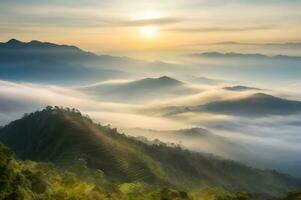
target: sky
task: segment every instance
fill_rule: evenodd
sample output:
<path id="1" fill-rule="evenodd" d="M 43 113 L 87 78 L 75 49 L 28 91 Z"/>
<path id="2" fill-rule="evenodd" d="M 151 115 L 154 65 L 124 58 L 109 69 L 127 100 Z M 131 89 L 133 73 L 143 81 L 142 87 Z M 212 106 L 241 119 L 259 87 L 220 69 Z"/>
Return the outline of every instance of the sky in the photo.
<path id="1" fill-rule="evenodd" d="M 50 0 L 46 1 L 34 0 L 9 0 L 0 0 L 0 42 L 15 38 L 26 41 L 37 40 L 76 45 L 84 49 L 96 52 L 120 53 L 158 51 L 177 51 L 185 49 L 197 49 L 196 44 L 206 44 L 227 41 L 232 41 L 253 43 L 288 42 L 301 42 L 301 22 L 301 0 L 223 0 L 167 0 L 163 1 L 155 0 L 80 0 L 76 1 L 70 0 Z"/>

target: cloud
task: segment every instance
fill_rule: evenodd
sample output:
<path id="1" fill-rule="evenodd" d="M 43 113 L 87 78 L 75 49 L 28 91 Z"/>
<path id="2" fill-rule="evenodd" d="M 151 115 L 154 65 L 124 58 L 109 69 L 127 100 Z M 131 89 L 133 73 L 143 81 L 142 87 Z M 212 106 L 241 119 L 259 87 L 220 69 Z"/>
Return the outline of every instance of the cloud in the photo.
<path id="1" fill-rule="evenodd" d="M 129 20 L 116 22 L 111 23 L 111 26 L 127 26 L 125 27 L 133 26 L 137 26 L 154 25 L 164 25 L 176 23 L 183 21 L 184 20 L 180 18 L 170 17 L 165 17 L 161 18 L 152 19 L 134 20 Z"/>
<path id="2" fill-rule="evenodd" d="M 139 128 L 163 130 L 172 130 L 195 127 L 204 127 L 216 134 L 227 138 L 236 143 L 245 147 L 241 151 L 247 150 L 244 155 L 250 155 L 243 157 L 236 157 L 236 159 L 257 167 L 268 167 L 272 168 L 283 162 L 289 162 L 296 158 L 300 155 L 301 149 L 300 145 L 301 139 L 300 135 L 301 125 L 300 115 L 263 117 L 254 119 L 250 119 L 246 117 L 237 117 L 222 115 L 203 113 L 193 113 L 181 114 L 171 118 L 156 116 L 149 116 L 144 112 L 139 112 L 142 108 L 155 106 L 152 104 L 143 106 L 121 103 L 102 102 L 94 100 L 84 94 L 73 89 L 51 85 L 47 85 L 24 83 L 16 83 L 5 81 L 0 81 L 0 124 L 3 125 L 22 116 L 26 112 L 31 112 L 49 105 L 54 105 L 78 108 L 85 114 L 89 114 L 91 118 L 98 122 L 105 124 L 109 123 L 121 130 L 131 128 Z M 197 95 L 189 96 L 157 102 L 156 106 L 179 104 L 177 105 L 200 104 L 216 100 L 231 98 L 240 98 L 250 93 L 248 92 L 233 92 L 211 87 L 205 91 Z M 260 159 L 258 156 L 252 157 L 254 155 L 260 155 Z M 194 150 L 198 145 L 194 145 Z"/>
<path id="3" fill-rule="evenodd" d="M 301 132 L 301 117 L 299 114 L 284 116 L 267 116 L 255 118 L 251 118 L 240 116 L 232 116 L 219 114 L 205 113 L 196 113 L 188 112 L 167 117 L 180 123 L 184 122 L 193 127 L 203 127 L 218 135 L 225 137 L 238 144 L 242 145 L 244 148 L 239 151 L 245 156 L 237 157 L 235 159 L 246 163 L 252 166 L 266 168 L 276 168 L 281 165 L 285 172 L 288 168 L 283 167 L 283 163 L 292 161 L 297 158 L 301 151 L 300 145 L 298 145 L 301 141 L 300 130 Z M 143 113 L 157 114 L 164 111 L 164 106 L 183 106 L 200 105 L 214 101 L 245 97 L 253 93 L 252 91 L 236 92 L 223 90 L 217 87 L 215 88 L 211 87 L 201 93 L 196 95 L 185 96 L 180 98 L 163 101 L 150 105 L 149 109 L 153 109 L 154 113 L 148 112 Z M 296 93 L 286 93 L 275 91 L 268 91 L 274 95 L 281 94 L 283 96 L 296 95 Z M 296 175 L 296 172 L 291 171 Z"/>
<path id="4" fill-rule="evenodd" d="M 135 27 L 153 25 L 163 26 L 178 23 L 184 20 L 180 18 L 167 17 L 154 19 L 132 20 L 127 20 L 105 17 L 98 17 L 93 20 L 89 18 L 83 17 L 61 16 L 57 15 L 55 16 L 39 16 L 38 18 L 35 16 L 28 16 L 24 18 L 26 20 L 20 20 L 13 23 L 21 26 L 25 25 L 32 28 L 37 27 L 35 28 L 48 27 L 46 28 L 53 27 L 76 28 L 80 27 L 83 28 L 102 28 Z M 15 28 L 10 25 L 4 24 L 0 24 L 2 30 L 9 33 L 12 32 L 19 32 L 25 28 Z"/>
<path id="5" fill-rule="evenodd" d="M 249 95 L 254 93 L 254 91 L 243 91 L 241 92 L 229 91 L 222 89 L 224 85 L 217 85 L 219 86 L 211 87 L 205 87 L 207 86 L 200 87 L 204 90 L 202 92 L 197 94 L 191 95 L 187 95 L 176 98 L 164 100 L 159 100 L 150 105 L 150 107 L 174 106 L 194 106 L 206 104 L 213 101 L 220 101 L 230 99 L 247 97 Z"/>
<path id="6" fill-rule="evenodd" d="M 9 28 L 13 24 L 14 29 L 18 25 L 25 25 L 31 27 L 47 27 L 51 26 L 58 27 L 94 27 L 99 28 L 122 27 L 130 27 L 152 25 L 165 25 L 177 23 L 183 21 L 184 19 L 176 17 L 161 17 L 146 19 L 130 19 L 128 15 L 126 19 L 123 15 L 113 15 L 105 11 L 104 12 L 100 12 L 99 8 L 87 7 L 81 8 L 77 7 L 46 6 L 41 6 L 27 7 L 29 6 L 13 7 L 5 11 L 4 21 L 0 22 L 0 25 Z"/>
<path id="7" fill-rule="evenodd" d="M 172 120 L 159 117 L 146 116 L 135 112 L 140 106 L 121 103 L 102 102 L 94 100 L 82 93 L 72 89 L 51 85 L 47 85 L 24 83 L 16 83 L 5 81 L 0 81 L 0 125 L 3 125 L 22 116 L 25 113 L 31 112 L 44 107 L 47 105 L 68 107 L 73 108 L 77 108 L 86 114 L 89 114 L 95 121 L 103 123 L 109 123 L 118 128 L 127 127 L 155 128 L 160 129 L 167 129 L 170 127 L 180 128 L 189 127 L 184 123 L 179 123 Z"/>
<path id="8" fill-rule="evenodd" d="M 165 31 L 178 32 L 189 32 L 193 33 L 210 32 L 237 32 L 252 31 L 265 30 L 274 29 L 277 27 L 273 25 L 266 25 L 264 26 L 254 26 L 236 27 L 206 27 L 188 28 L 176 28 L 164 29 Z"/>
<path id="9" fill-rule="evenodd" d="M 43 107 L 47 105 L 52 105 L 65 106 L 85 109 L 86 111 L 95 110 L 108 111 L 115 112 L 117 111 L 122 112 L 126 112 L 132 106 L 123 104 L 116 104 L 108 102 L 100 102 L 94 101 L 89 98 L 83 94 L 74 90 L 57 86 L 49 85 L 45 85 L 25 83 L 14 83 L 6 81 L 0 81 L 0 112 L 7 115 L 17 113 L 23 114 L 25 112 L 30 112 Z"/>
<path id="10" fill-rule="evenodd" d="M 230 140 L 235 144 L 240 144 L 243 148 L 237 149 L 241 155 L 229 155 L 230 158 L 247 164 L 255 167 L 277 169 L 283 172 L 301 175 L 299 171 L 295 171 L 287 164 L 293 162 L 298 159 L 301 152 L 300 144 L 301 140 L 300 132 L 301 130 L 301 115 L 293 115 L 285 117 L 279 116 L 272 116 L 261 118 L 251 119 L 243 117 L 237 117 L 204 113 L 189 113 L 185 114 L 180 114 L 171 118 L 180 122 L 184 121 L 196 127 L 204 127 L 217 135 L 222 136 Z"/>

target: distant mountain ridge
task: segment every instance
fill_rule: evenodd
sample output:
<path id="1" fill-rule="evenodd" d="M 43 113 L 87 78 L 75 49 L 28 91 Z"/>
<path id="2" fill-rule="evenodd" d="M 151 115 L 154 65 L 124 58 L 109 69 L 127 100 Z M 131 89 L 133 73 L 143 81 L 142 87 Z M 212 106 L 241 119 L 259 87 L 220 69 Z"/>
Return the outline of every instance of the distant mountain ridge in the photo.
<path id="1" fill-rule="evenodd" d="M 188 56 L 197 57 L 208 58 L 225 59 L 229 58 L 230 59 L 280 59 L 297 60 L 301 60 L 301 57 L 296 56 L 280 55 L 270 56 L 262 54 L 256 53 L 250 54 L 252 53 L 247 54 L 231 52 L 224 52 L 226 53 L 218 52 L 202 52 L 204 53 L 199 53 L 191 54 Z"/>
<path id="2" fill-rule="evenodd" d="M 260 89 L 255 87 L 251 87 L 239 85 L 235 85 L 235 86 L 224 87 L 223 89 L 231 91 L 241 91 L 256 90 L 262 90 Z"/>
<path id="3" fill-rule="evenodd" d="M 184 83 L 180 81 L 170 77 L 166 76 L 162 76 L 158 78 L 146 78 L 136 81 L 136 82 L 140 83 L 145 84 L 147 85 L 148 83 L 153 84 L 157 85 L 155 86 L 160 86 L 162 83 L 163 85 L 161 86 L 167 85 L 180 85 L 184 84 Z"/>
<path id="4" fill-rule="evenodd" d="M 288 100 L 272 96 L 273 95 L 268 95 L 264 93 L 256 93 L 246 98 L 237 100 L 232 100 L 226 101 L 228 100 L 217 102 L 212 102 L 202 106 L 201 110 L 205 111 L 230 114 L 239 115 L 273 115 L 292 114 L 296 113 L 301 112 L 301 102 L 299 101 Z"/>
<path id="5" fill-rule="evenodd" d="M 28 42 L 22 42 L 15 39 L 12 39 L 5 43 L 0 43 L 0 79 L 7 80 L 14 80 L 46 82 L 71 82 L 75 79 L 80 80 L 96 80 L 94 81 L 107 80 L 113 78 L 120 78 L 130 75 L 127 73 L 113 67 L 129 64 L 137 65 L 138 61 L 129 58 L 106 55 L 97 55 L 90 52 L 84 51 L 78 47 L 66 45 L 59 45 L 47 42 L 42 42 L 35 40 Z"/>
<path id="6" fill-rule="evenodd" d="M 244 42 L 228 41 L 223 41 L 225 42 L 212 43 L 212 45 L 238 45 L 255 46 L 269 46 L 274 47 L 272 46 L 279 47 L 296 48 L 301 48 L 301 42 L 287 42 L 271 43 L 248 43 Z"/>
<path id="7" fill-rule="evenodd" d="M 177 107 L 165 108 L 165 115 L 170 116 L 181 113 L 192 112 L 204 112 L 226 114 L 231 115 L 246 116 L 253 117 L 257 116 L 278 115 L 283 115 L 296 114 L 301 113 L 301 102 L 297 101 L 284 99 L 263 93 L 256 93 L 249 96 L 239 99 L 231 99 L 212 102 L 206 104 L 195 106 L 183 106 Z"/>
<path id="8" fill-rule="evenodd" d="M 219 186 L 227 188 L 231 190 L 239 190 L 272 194 L 280 194 L 284 192 L 295 190 L 300 187 L 300 180 L 272 171 L 265 171 L 252 168 L 230 161 L 222 160 L 211 156 L 190 152 L 176 148 L 168 147 L 164 145 L 147 145 L 118 133 L 116 129 L 95 124 L 88 118 L 82 116 L 78 110 L 47 107 L 45 110 L 29 114 L 22 118 L 11 123 L 0 130 L 0 140 L 14 150 L 17 156 L 22 159 L 27 159 L 46 162 L 52 162 L 61 167 L 67 167 L 79 158 L 84 158 L 88 163 L 89 167 L 103 170 L 106 176 L 112 180 L 124 182 L 137 180 L 155 184 L 171 185 L 179 187 L 183 187 L 196 188 L 210 186 Z"/>
<path id="9" fill-rule="evenodd" d="M 48 48 L 57 48 L 61 47 L 67 49 L 75 51 L 82 51 L 82 50 L 75 46 L 71 45 L 58 45 L 53 43 L 47 42 L 42 42 L 37 40 L 33 40 L 29 42 L 23 42 L 16 39 L 10 39 L 9 41 L 5 43 L 1 42 L 0 43 L 1 50 L 5 48 L 6 49 L 13 49 L 17 48 L 20 50 L 24 49 L 24 48 L 28 49 L 29 48 L 41 48 L 39 49 Z"/>
<path id="10" fill-rule="evenodd" d="M 77 47 L 70 45 L 59 45 L 47 42 L 42 42 L 35 40 L 28 42 L 22 42 L 15 39 L 12 39 L 5 43 L 0 43 L 0 80 L 32 82 L 79 85 L 90 84 L 94 82 L 98 82 L 115 79 L 131 79 L 146 76 L 159 76 L 163 74 L 167 74 L 173 76 L 186 73 L 184 64 L 167 63 L 159 61 L 155 62 L 150 62 L 134 59 L 127 57 L 123 57 L 107 55 L 97 55 L 83 50 Z M 252 67 L 275 72 L 282 74 L 286 73 L 297 76 L 287 71 L 286 65 L 291 67 L 289 71 L 300 71 L 299 65 L 300 57 L 296 57 L 283 55 L 269 56 L 257 54 L 224 53 L 216 52 L 207 52 L 189 55 L 195 58 L 226 59 L 243 59 L 254 62 L 261 62 L 262 66 L 257 64 Z M 193 81 L 202 83 L 215 84 L 220 81 L 200 79 Z M 246 62 L 247 65 L 251 63 Z"/>
<path id="11" fill-rule="evenodd" d="M 172 73 L 173 69 L 181 70 L 177 64 L 173 64 L 160 61 L 150 62 L 122 56 L 114 56 L 105 54 L 99 55 L 85 51 L 75 46 L 69 45 L 60 45 L 48 42 L 43 42 L 35 40 L 28 42 L 24 42 L 14 39 L 12 39 L 7 42 L 0 44 L 0 79 L 10 81 L 40 82 L 44 83 L 67 84 L 74 84 L 81 85 L 110 80 L 115 79 L 130 79 L 145 76 L 151 76 L 166 73 Z"/>
<path id="12" fill-rule="evenodd" d="M 117 101 L 128 102 L 142 102 L 169 97 L 172 97 L 181 95 L 194 94 L 200 92 L 200 90 L 196 88 L 191 87 L 185 83 L 170 77 L 166 76 L 162 76 L 157 78 L 145 78 L 132 81 L 117 83 L 102 83 L 80 88 L 80 90 L 100 98 L 103 100 Z"/>
<path id="13" fill-rule="evenodd" d="M 81 50 L 81 49 L 75 46 L 65 45 L 60 45 L 52 43 L 46 42 L 42 42 L 35 40 L 28 42 L 23 42 L 15 39 L 11 39 L 6 43 L 0 43 L 0 61 L 8 63 L 12 61 L 26 61 L 42 59 L 46 59 L 49 61 L 57 59 L 61 59 L 65 62 L 75 60 L 79 61 L 83 60 L 90 60 L 92 61 L 98 57 L 95 54 Z M 48 58 L 45 57 L 48 56 Z M 14 59 L 15 60 L 9 60 Z"/>
<path id="14" fill-rule="evenodd" d="M 12 39 L 7 42 L 0 42 L 0 52 L 10 50 L 24 53 L 24 50 L 28 51 L 27 53 L 31 54 L 30 50 L 31 50 L 35 53 L 53 53 L 57 55 L 59 55 L 59 53 L 69 53 L 74 56 L 75 55 L 71 53 L 76 53 L 86 59 L 97 59 L 101 58 L 108 61 L 111 59 L 115 59 L 121 62 L 125 62 L 133 60 L 132 59 L 125 57 L 121 57 L 108 55 L 102 54 L 104 55 L 97 55 L 91 52 L 86 51 L 81 49 L 78 47 L 73 45 L 57 44 L 49 42 L 44 42 L 36 40 L 33 40 L 29 42 L 23 42 L 16 39 Z M 51 50 L 55 51 L 59 51 L 57 52 L 51 52 Z"/>

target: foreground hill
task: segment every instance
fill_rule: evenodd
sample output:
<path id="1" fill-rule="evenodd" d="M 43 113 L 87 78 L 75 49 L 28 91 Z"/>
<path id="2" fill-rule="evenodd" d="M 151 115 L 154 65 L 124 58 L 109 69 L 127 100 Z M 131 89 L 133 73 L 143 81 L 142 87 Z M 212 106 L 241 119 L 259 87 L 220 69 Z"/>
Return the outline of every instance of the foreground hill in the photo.
<path id="1" fill-rule="evenodd" d="M 102 83 L 80 88 L 84 92 L 91 94 L 102 99 L 103 100 L 127 102 L 137 102 L 141 101 L 144 102 L 147 100 L 152 100 L 158 98 L 171 97 L 188 94 L 193 94 L 199 92 L 199 90 L 195 88 L 190 87 L 186 84 L 182 82 L 167 76 L 163 76 L 158 78 L 146 78 L 138 80 L 126 82 L 116 83 Z"/>
<path id="2" fill-rule="evenodd" d="M 183 187 L 196 188 L 208 186 L 220 186 L 232 190 L 244 190 L 242 191 L 276 194 L 298 189 L 301 185 L 300 180 L 272 171 L 265 171 L 252 168 L 231 161 L 223 160 L 210 156 L 197 153 L 193 153 L 178 147 L 169 147 L 163 144 L 152 145 L 148 145 L 118 133 L 116 129 L 112 129 L 108 127 L 95 124 L 88 118 L 83 116 L 76 110 L 67 110 L 48 107 L 49 108 L 25 116 L 21 119 L 17 120 L 2 128 L 0 132 L 1 141 L 13 149 L 18 158 L 37 161 L 52 162 L 61 167 L 66 168 L 71 166 L 80 158 L 86 160 L 90 168 L 102 170 L 109 179 L 118 182 L 126 182 L 141 181 L 160 186 L 168 185 L 178 187 Z"/>
<path id="3" fill-rule="evenodd" d="M 217 101 L 202 105 L 197 106 L 175 107 L 165 108 L 166 115 L 171 115 L 188 112 L 204 112 L 225 114 L 229 115 L 248 116 L 255 116 L 278 115 L 285 115 L 301 113 L 301 102 L 299 101 L 284 99 L 270 95 L 262 93 L 256 93 L 249 96 L 243 98 L 237 99 L 233 99 Z"/>

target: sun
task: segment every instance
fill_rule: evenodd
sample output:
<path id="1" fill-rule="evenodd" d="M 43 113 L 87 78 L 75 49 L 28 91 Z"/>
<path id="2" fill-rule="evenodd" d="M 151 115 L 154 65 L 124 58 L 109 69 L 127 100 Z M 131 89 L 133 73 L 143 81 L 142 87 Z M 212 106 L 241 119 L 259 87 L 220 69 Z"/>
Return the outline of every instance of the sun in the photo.
<path id="1" fill-rule="evenodd" d="M 154 38 L 158 36 L 158 27 L 154 26 L 142 26 L 144 27 L 140 27 L 139 30 L 140 33 L 142 37 L 150 39 Z"/>

